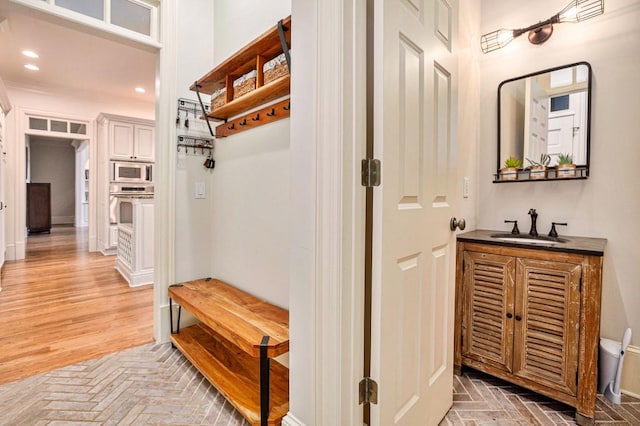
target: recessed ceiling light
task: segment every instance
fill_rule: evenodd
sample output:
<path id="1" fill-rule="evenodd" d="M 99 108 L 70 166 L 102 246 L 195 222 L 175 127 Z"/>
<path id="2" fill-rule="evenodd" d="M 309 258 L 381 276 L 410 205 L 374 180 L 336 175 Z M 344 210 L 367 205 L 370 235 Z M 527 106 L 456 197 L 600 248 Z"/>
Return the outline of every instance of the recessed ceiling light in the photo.
<path id="1" fill-rule="evenodd" d="M 135 90 L 138 93 L 146 93 L 146 90 L 144 88 L 140 87 L 136 87 Z"/>
<path id="2" fill-rule="evenodd" d="M 27 57 L 32 58 L 39 58 L 39 55 L 36 53 L 32 51 L 28 50 L 24 50 L 23 52 L 22 50 L 22 54 Z"/>
<path id="3" fill-rule="evenodd" d="M 38 71 L 39 69 L 39 67 L 33 64 L 27 64 L 23 66 L 30 70 L 34 71 Z"/>

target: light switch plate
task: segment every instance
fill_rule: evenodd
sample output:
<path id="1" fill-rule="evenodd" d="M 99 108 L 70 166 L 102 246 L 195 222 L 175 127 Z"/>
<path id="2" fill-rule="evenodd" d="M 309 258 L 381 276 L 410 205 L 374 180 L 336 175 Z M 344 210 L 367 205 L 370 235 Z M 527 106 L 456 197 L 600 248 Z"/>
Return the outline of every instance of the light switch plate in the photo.
<path id="1" fill-rule="evenodd" d="M 468 177 L 464 177 L 463 180 L 463 198 L 469 198 L 469 191 L 470 181 Z"/>
<path id="2" fill-rule="evenodd" d="M 205 183 L 203 182 L 195 182 L 195 198 L 198 199 L 202 199 L 206 198 L 206 190 Z"/>

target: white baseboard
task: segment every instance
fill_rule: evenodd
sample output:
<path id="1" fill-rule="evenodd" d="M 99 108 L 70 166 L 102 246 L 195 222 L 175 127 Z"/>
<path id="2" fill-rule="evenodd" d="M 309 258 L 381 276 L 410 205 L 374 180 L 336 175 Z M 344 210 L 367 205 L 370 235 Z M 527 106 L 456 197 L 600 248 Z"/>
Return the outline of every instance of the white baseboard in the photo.
<path id="1" fill-rule="evenodd" d="M 282 419 L 282 425 L 285 426 L 307 426 L 303 422 L 298 419 L 290 412 L 288 412 L 286 416 Z"/>
<path id="2" fill-rule="evenodd" d="M 5 260 L 17 260 L 16 257 L 16 251 L 15 244 L 7 244 L 5 248 Z"/>
<path id="3" fill-rule="evenodd" d="M 61 225 L 74 224 L 75 222 L 75 216 L 52 216 L 51 221 L 52 225 Z"/>
<path id="4" fill-rule="evenodd" d="M 118 258 L 116 257 L 115 268 L 125 279 L 128 283 L 130 287 L 137 287 L 145 285 L 149 285 L 153 284 L 153 269 L 148 269 L 141 271 L 134 272 L 130 270 L 128 266 Z"/>
<path id="5" fill-rule="evenodd" d="M 625 352 L 622 375 L 621 388 L 621 392 L 627 395 L 640 399 L 640 347 L 630 345 Z"/>

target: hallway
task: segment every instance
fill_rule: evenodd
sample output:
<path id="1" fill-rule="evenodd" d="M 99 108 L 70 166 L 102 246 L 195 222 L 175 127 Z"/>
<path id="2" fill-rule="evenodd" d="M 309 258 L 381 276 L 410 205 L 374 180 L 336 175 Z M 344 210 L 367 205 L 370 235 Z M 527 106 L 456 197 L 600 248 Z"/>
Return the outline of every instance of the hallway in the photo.
<path id="1" fill-rule="evenodd" d="M 0 294 L 0 313 L 3 323 L 0 340 L 0 384 L 5 383 L 153 341 L 152 285 L 132 289 L 114 268 L 115 257 L 87 252 L 88 242 L 87 228 L 53 227 L 51 234 L 36 234 L 28 236 L 26 260 L 5 262 L 2 273 L 2 290 Z"/>

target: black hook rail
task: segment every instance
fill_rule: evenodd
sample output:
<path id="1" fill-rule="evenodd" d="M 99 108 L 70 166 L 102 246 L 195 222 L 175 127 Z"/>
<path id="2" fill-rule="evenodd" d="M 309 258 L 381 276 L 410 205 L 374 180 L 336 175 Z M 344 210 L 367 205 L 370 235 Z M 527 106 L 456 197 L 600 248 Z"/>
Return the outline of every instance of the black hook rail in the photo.
<path id="1" fill-rule="evenodd" d="M 178 136 L 177 149 L 178 152 L 181 152 L 181 148 L 184 148 L 186 153 L 192 152 L 194 154 L 198 154 L 199 150 L 201 155 L 205 155 L 205 150 L 207 150 L 209 155 L 211 155 L 214 149 L 214 143 L 215 139 L 211 138 L 200 137 L 194 136 L 180 135 Z"/>

